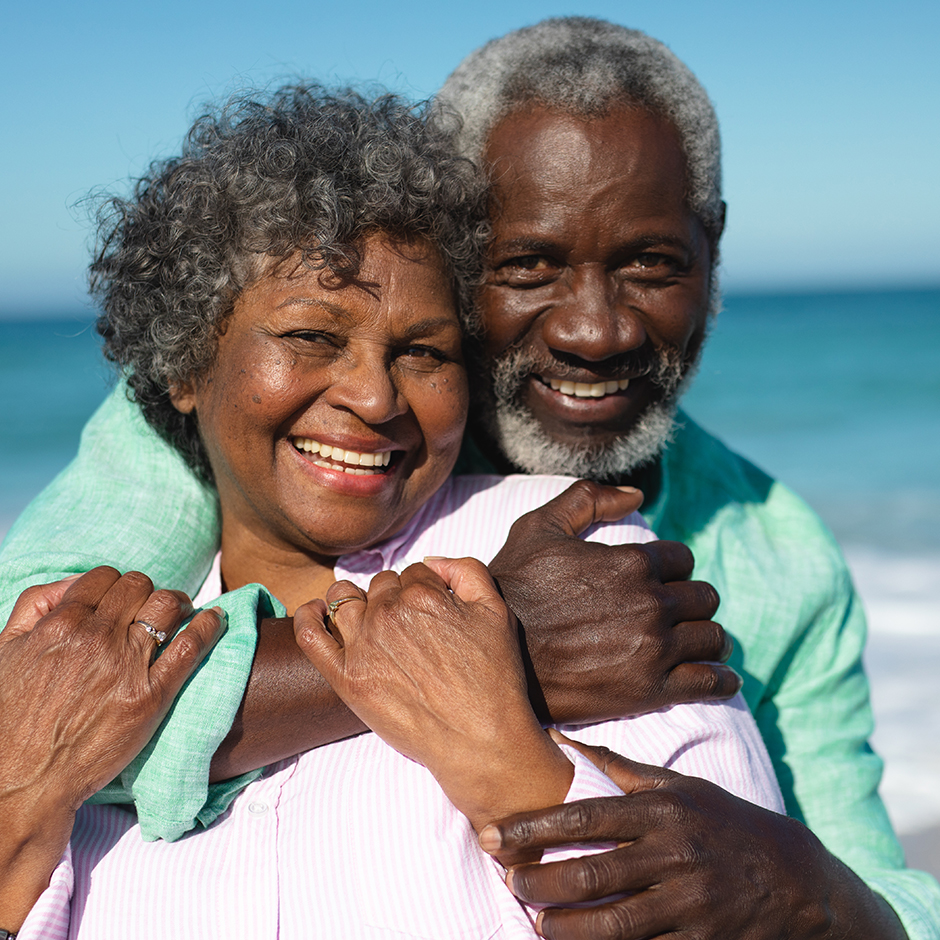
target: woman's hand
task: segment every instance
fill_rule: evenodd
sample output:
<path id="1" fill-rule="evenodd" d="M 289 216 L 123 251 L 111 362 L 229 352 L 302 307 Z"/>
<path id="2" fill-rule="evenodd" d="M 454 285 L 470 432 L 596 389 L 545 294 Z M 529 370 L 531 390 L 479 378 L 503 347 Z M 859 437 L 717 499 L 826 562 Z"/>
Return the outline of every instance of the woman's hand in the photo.
<path id="1" fill-rule="evenodd" d="M 44 887 L 69 838 L 75 813 L 83 801 L 115 777 L 148 741 L 183 684 L 221 633 L 224 620 L 219 610 L 204 611 L 194 617 L 186 630 L 173 637 L 182 621 L 192 614 L 192 604 L 183 593 L 154 590 L 149 578 L 135 571 L 122 576 L 112 568 L 100 567 L 78 578 L 26 590 L 18 601 L 0 638 L 0 816 L 4 821 L 0 845 L 0 928 L 16 929 Z M 154 658 L 158 644 L 140 620 L 171 637 L 159 658 Z"/>
<path id="2" fill-rule="evenodd" d="M 353 598 L 336 607 L 330 627 L 326 626 L 326 603 L 317 599 L 295 613 L 297 643 L 354 713 L 394 748 L 425 765 L 435 775 L 447 795 L 477 829 L 503 814 L 501 807 L 548 806 L 563 801 L 573 776 L 570 762 L 542 730 L 529 703 L 514 618 L 503 603 L 484 565 L 473 559 L 428 559 L 427 565 L 412 565 L 400 575 L 383 571 L 372 580 L 368 594 L 345 580 L 330 586 L 326 601 Z"/>

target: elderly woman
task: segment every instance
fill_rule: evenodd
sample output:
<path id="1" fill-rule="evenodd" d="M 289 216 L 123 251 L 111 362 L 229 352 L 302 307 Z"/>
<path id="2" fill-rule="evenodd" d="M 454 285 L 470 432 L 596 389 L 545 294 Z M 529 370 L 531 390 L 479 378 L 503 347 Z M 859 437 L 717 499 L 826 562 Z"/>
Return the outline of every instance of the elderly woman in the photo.
<path id="1" fill-rule="evenodd" d="M 582 796 L 619 792 L 581 753 L 545 735 L 529 702 L 515 624 L 481 562 L 429 556 L 493 557 L 513 519 L 566 487 L 560 478 L 451 478 L 469 401 L 462 322 L 477 273 L 483 230 L 481 189 L 470 165 L 456 159 L 413 110 L 387 97 L 376 102 L 301 86 L 197 122 L 182 158 L 155 165 L 130 202 L 113 202 L 92 271 L 107 354 L 124 368 L 145 417 L 218 492 L 222 517 L 222 549 L 196 604 L 228 591 L 260 597 L 259 612 L 294 613 L 300 645 L 361 719 L 377 732 L 329 745 L 268 767 L 205 829 L 177 841 L 149 841 L 133 813 L 115 805 L 78 805 L 135 755 L 218 630 L 218 617 L 205 610 L 151 662 L 151 654 L 178 625 L 141 577 L 100 569 L 69 586 L 24 599 L 0 645 L 0 674 L 34 677 L 3 700 L 2 750 L 26 755 L 0 772 L 0 804 L 15 810 L 17 825 L 0 836 L 0 927 L 28 936 L 533 937 L 532 917 L 505 888 L 500 867 L 480 850 L 474 834 L 493 818 Z M 766 754 L 743 703 L 696 705 L 578 730 L 578 736 L 715 782 L 778 811 L 781 805 Z M 205 692 L 206 675 L 233 676 L 250 665 L 252 650 L 231 629 L 180 696 L 161 740 Z M 637 518 L 592 532 L 601 542 L 651 539 Z M 138 782 L 161 756 L 159 748 L 122 775 L 141 804 Z M 67 631 L 73 609 L 93 610 L 97 633 Z M 61 666 L 70 680 L 64 691 L 53 681 Z M 41 773 L 23 766 L 44 754 Z"/>

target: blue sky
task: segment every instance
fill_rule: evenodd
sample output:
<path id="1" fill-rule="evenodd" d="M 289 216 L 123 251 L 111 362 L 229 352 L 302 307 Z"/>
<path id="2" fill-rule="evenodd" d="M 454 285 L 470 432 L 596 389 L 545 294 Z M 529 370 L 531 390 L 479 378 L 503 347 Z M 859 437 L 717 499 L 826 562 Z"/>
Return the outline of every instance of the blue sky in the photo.
<path id="1" fill-rule="evenodd" d="M 376 80 L 412 96 L 428 96 L 466 53 L 493 36 L 548 16 L 575 12 L 604 17 L 648 32 L 664 41 L 697 72 L 716 104 L 723 130 L 729 223 L 723 247 L 725 286 L 735 290 L 940 285 L 940 54 L 940 4 L 933 0 L 898 0 L 892 6 L 861 0 L 824 0 L 770 3 L 676 0 L 668 4 L 590 2 L 583 5 L 483 0 L 446 9 L 441 2 L 305 4 L 284 0 L 275 6 L 211 0 L 164 0 L 159 4 L 90 0 L 82 4 L 53 1 L 6 10 L 0 48 L 2 140 L 0 144 L 0 317 L 60 313 L 82 308 L 89 227 L 78 201 L 93 189 L 118 188 L 156 156 L 172 154 L 200 102 L 248 86 L 306 75 L 331 81 Z"/>

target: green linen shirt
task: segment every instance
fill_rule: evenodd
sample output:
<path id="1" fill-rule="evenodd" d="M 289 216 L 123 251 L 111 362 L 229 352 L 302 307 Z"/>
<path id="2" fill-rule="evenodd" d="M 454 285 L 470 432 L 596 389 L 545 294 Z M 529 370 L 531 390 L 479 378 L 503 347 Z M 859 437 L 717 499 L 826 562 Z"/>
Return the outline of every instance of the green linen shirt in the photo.
<path id="1" fill-rule="evenodd" d="M 696 577 L 714 583 L 723 600 L 717 616 L 737 641 L 731 663 L 744 677 L 743 693 L 765 738 L 790 814 L 805 822 L 829 848 L 893 905 L 913 940 L 940 940 L 940 887 L 930 875 L 904 868 L 903 855 L 877 791 L 883 764 L 866 743 L 873 727 L 868 686 L 860 660 L 866 632 L 864 615 L 838 547 L 819 519 L 799 498 L 681 415 L 682 426 L 664 457 L 662 490 L 643 515 L 660 537 L 686 542 L 696 556 Z M 190 474 L 179 457 L 148 428 L 120 384 L 85 428 L 78 456 L 26 510 L 0 548 L 0 623 L 5 621 L 16 597 L 24 588 L 103 564 L 146 571 L 156 584 L 197 593 L 218 548 L 219 518 L 216 497 Z M 284 610 L 257 584 L 228 594 L 220 602 L 229 615 L 229 630 L 184 689 L 155 738 L 119 779 L 96 798 L 103 801 L 135 800 L 145 835 L 173 839 L 199 823 L 207 826 L 256 773 L 219 785 L 207 786 L 209 759 L 229 728 L 242 695 L 253 655 L 257 617 Z"/>

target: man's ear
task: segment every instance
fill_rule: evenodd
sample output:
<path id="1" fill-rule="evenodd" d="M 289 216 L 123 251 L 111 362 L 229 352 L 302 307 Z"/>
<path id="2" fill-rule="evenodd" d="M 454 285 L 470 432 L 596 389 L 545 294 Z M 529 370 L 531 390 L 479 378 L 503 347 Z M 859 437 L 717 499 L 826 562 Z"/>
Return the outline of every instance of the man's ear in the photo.
<path id="1" fill-rule="evenodd" d="M 169 394 L 171 402 L 178 411 L 183 414 L 191 414 L 194 410 L 196 406 L 196 395 L 195 384 L 191 381 L 179 381 L 181 382 L 171 383 L 169 387 Z"/>

